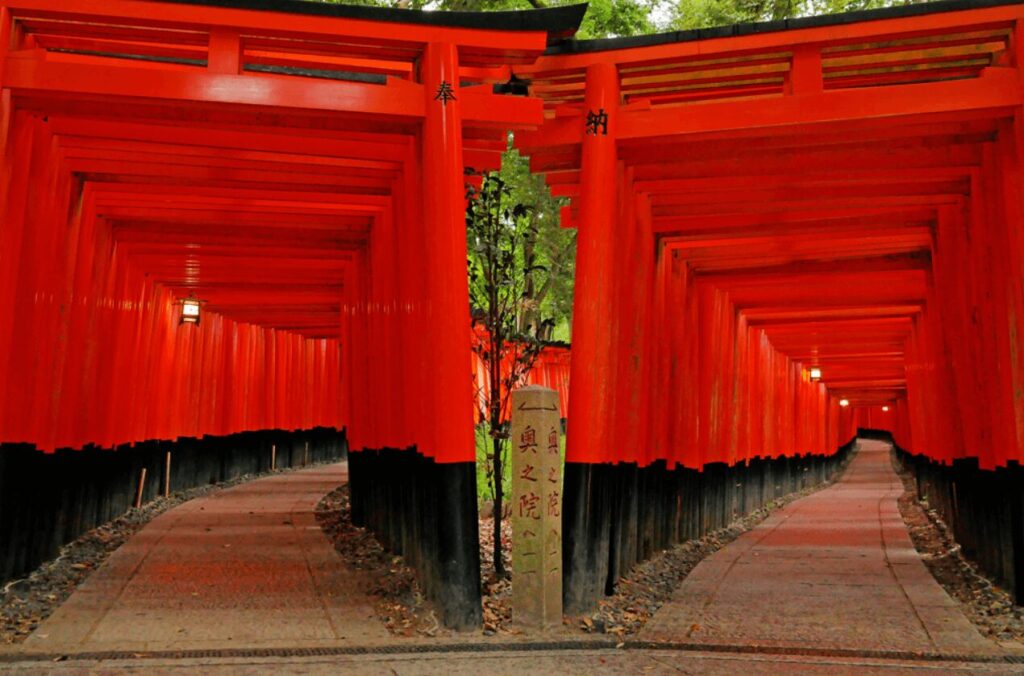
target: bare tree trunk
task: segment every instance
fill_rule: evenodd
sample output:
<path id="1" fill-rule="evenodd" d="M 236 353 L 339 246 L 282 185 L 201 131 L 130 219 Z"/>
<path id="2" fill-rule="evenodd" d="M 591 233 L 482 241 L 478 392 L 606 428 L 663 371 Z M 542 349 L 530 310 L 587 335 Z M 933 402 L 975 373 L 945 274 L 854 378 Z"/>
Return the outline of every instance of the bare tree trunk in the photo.
<path id="1" fill-rule="evenodd" d="M 496 576 L 500 578 L 506 575 L 503 559 L 503 550 L 501 538 L 501 530 L 503 511 L 503 487 L 502 483 L 503 467 L 501 456 L 502 440 L 498 435 L 492 438 L 494 458 L 494 479 L 495 483 L 493 516 L 494 520 L 494 533 L 493 552 L 495 571 Z"/>
<path id="2" fill-rule="evenodd" d="M 497 313 L 498 301 L 496 285 L 492 285 L 490 313 L 490 348 L 489 352 L 490 390 L 489 394 L 490 414 L 489 424 L 492 438 L 494 494 L 494 508 L 493 512 L 494 530 L 494 564 L 496 577 L 501 578 L 506 576 L 502 555 L 501 531 L 503 503 L 503 466 L 501 460 L 502 439 L 499 433 L 502 425 L 501 416 L 501 363 L 504 344 L 500 319 Z"/>
<path id="3" fill-rule="evenodd" d="M 535 247 L 535 238 L 527 235 L 523 240 L 523 253 L 525 269 L 525 283 L 523 295 L 524 308 L 519 317 L 519 324 L 518 329 L 520 334 L 525 334 L 530 326 L 534 325 L 539 314 L 539 309 L 533 304 L 535 292 L 534 273 L 533 268 L 536 260 Z M 530 218 L 536 218 L 535 214 Z"/>

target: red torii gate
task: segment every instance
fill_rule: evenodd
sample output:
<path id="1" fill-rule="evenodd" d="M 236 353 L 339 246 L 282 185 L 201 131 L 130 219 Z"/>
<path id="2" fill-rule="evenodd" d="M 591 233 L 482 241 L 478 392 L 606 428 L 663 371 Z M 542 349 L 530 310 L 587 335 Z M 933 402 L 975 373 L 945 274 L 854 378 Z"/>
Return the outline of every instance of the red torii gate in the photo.
<path id="1" fill-rule="evenodd" d="M 509 80 L 509 66 L 534 61 L 553 39 L 573 33 L 584 7 L 525 13 L 443 14 L 283 2 L 272 13 L 244 0 L 205 3 L 68 0 L 3 0 L 0 4 L 0 149 L 4 160 L 0 190 L 0 440 L 51 450 L 276 429 L 346 428 L 353 453 L 351 468 L 355 514 L 422 569 L 428 593 L 442 601 L 448 625 L 479 622 L 477 526 L 464 215 L 464 168 L 497 169 L 508 131 L 542 122 L 541 101 L 495 94 L 491 85 Z M 379 470 L 409 480 L 401 496 L 379 506 L 361 489 Z M 199 325 L 179 327 L 177 303 L 193 294 L 204 302 Z M 385 530 L 379 521 L 397 514 L 404 528 Z M 411 449 L 393 453 L 382 461 L 375 450 Z"/>
<path id="2" fill-rule="evenodd" d="M 441 603 L 448 625 L 475 625 L 480 615 L 463 202 L 464 168 L 496 168 L 508 129 L 557 193 L 574 198 L 565 221 L 580 225 L 566 480 L 566 594 L 570 610 L 591 604 L 629 565 L 671 542 L 705 532 L 774 494 L 771 484 L 800 485 L 794 472 L 825 473 L 858 426 L 888 427 L 938 489 L 969 480 L 1017 510 L 987 534 L 996 549 L 1006 538 L 1021 569 L 1020 494 L 994 470 L 1020 460 L 1024 438 L 1024 296 L 1020 226 L 1021 7 L 1007 3 L 943 4 L 680 34 L 590 42 L 568 42 L 583 10 L 453 15 L 283 2 L 278 13 L 246 9 L 252 1 L 156 2 L 130 0 L 0 0 L 0 441 L 52 450 L 277 429 L 346 428 L 351 446 L 353 516 L 419 569 L 427 593 Z M 179 327 L 177 302 L 192 293 L 206 302 L 199 326 Z M 493 94 L 513 73 L 532 82 L 530 98 Z"/>
<path id="3" fill-rule="evenodd" d="M 829 454 L 853 436 L 858 425 L 889 429 L 903 448 L 941 462 L 974 458 L 985 471 L 1019 462 L 1024 454 L 1024 252 L 1021 231 L 1021 75 L 1024 9 L 1011 3 L 941 3 L 925 6 L 659 36 L 563 44 L 518 72 L 545 101 L 547 121 L 540 131 L 516 134 L 517 145 L 557 194 L 573 198 L 563 218 L 579 227 L 566 479 L 566 602 L 569 609 L 586 607 L 646 550 L 621 534 L 644 529 L 643 510 L 617 496 L 645 489 L 655 494 L 654 519 L 678 524 L 683 487 L 672 480 L 674 467 L 742 473 L 754 459 Z M 1023 566 L 1020 478 L 1015 473 L 1009 495 L 1017 517 L 999 523 L 1005 545 L 1014 540 L 1016 566 Z M 688 535 L 654 532 L 657 546 Z"/>

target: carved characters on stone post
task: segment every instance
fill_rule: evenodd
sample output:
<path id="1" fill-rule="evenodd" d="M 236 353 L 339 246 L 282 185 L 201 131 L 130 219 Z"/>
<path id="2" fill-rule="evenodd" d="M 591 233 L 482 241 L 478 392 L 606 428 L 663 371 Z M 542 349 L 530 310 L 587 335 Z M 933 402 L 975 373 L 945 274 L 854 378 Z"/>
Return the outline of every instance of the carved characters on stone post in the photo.
<path id="1" fill-rule="evenodd" d="M 540 627 L 559 625 L 562 620 L 562 503 L 560 437 L 561 431 L 557 392 L 538 386 L 528 386 L 513 392 L 511 429 L 513 478 L 512 483 L 513 559 L 513 619 L 517 624 Z"/>

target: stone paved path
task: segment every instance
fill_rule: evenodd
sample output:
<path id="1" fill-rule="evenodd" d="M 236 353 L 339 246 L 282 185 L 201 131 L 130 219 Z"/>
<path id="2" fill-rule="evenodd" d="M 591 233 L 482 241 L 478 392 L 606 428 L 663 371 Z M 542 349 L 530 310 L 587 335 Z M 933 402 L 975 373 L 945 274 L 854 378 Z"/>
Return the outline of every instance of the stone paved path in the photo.
<path id="1" fill-rule="evenodd" d="M 582 673 L 766 672 L 811 673 L 1011 672 L 1021 665 L 962 660 L 1001 654 L 998 646 L 982 637 L 928 573 L 911 543 L 895 503 L 903 488 L 889 464 L 887 444 L 864 442 L 841 483 L 793 503 L 697 566 L 638 639 L 689 645 L 683 650 L 553 650 L 474 653 L 471 646 L 436 641 L 424 654 L 386 653 L 398 644 L 374 617 L 366 577 L 345 567 L 316 524 L 312 509 L 323 495 L 347 479 L 345 465 L 334 465 L 264 478 L 181 505 L 156 518 L 114 554 L 21 647 L 0 664 L 0 671 L 35 672 L 44 666 L 76 673 L 148 672 L 303 673 Z M 377 646 L 385 654 L 298 656 L 294 648 Z M 727 646 L 813 648 L 816 655 L 748 654 L 728 651 Z M 885 659 L 879 651 L 942 653 L 961 661 Z M 133 651 L 193 651 L 177 657 L 128 659 Z M 248 648 L 268 649 L 262 656 L 222 652 Z M 121 657 L 98 659 L 101 651 L 118 651 Z M 51 664 L 52 655 L 69 654 L 67 662 Z"/>
<path id="2" fill-rule="evenodd" d="M 297 646 L 350 643 L 363 645 L 388 639 L 387 631 L 373 616 L 372 600 L 365 595 L 365 579 L 357 572 L 347 569 L 315 521 L 313 509 L 322 496 L 347 480 L 347 465 L 338 464 L 266 477 L 187 502 L 157 517 L 113 554 L 23 645 L 24 650 L 55 652 Z"/>
<path id="3" fill-rule="evenodd" d="M 888 443 L 861 441 L 858 453 L 840 483 L 792 503 L 698 565 L 677 590 L 671 602 L 662 607 L 640 635 L 643 639 L 717 645 L 750 645 L 979 654 L 999 653 L 998 646 L 981 635 L 929 573 L 913 546 L 896 505 L 903 488 L 890 463 Z"/>
<path id="4" fill-rule="evenodd" d="M 360 676 L 425 676 L 439 674 L 446 676 L 497 676 L 606 674 L 618 676 L 624 674 L 655 675 L 680 674 L 808 674 L 821 675 L 850 674 L 858 676 L 908 674 L 920 675 L 943 674 L 996 674 L 1021 673 L 1016 665 L 972 662 L 815 657 L 741 655 L 725 653 L 658 650 L 549 650 L 538 652 L 499 651 L 454 653 L 439 651 L 420 654 L 382 654 L 346 656 L 159 659 L 69 660 L 57 663 L 21 662 L 0 665 L 4 673 L 31 674 L 42 672 L 73 675 L 88 674 L 232 674 L 258 675 L 269 674 L 356 674 Z"/>

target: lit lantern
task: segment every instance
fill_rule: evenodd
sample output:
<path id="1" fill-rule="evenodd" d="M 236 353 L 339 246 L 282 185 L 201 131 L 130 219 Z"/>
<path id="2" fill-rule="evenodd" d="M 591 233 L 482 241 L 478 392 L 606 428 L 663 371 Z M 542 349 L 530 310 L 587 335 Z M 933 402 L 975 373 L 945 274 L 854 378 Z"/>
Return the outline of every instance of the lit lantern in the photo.
<path id="1" fill-rule="evenodd" d="M 815 367 L 810 369 L 810 381 L 818 381 L 822 378 L 822 373 L 820 368 Z"/>
<path id="2" fill-rule="evenodd" d="M 180 323 L 198 324 L 200 320 L 200 300 L 191 296 L 181 301 L 181 310 Z"/>
<path id="3" fill-rule="evenodd" d="M 884 407 L 883 405 L 881 410 L 884 412 L 888 412 L 889 410 L 889 406 L 885 405 Z"/>
<path id="4" fill-rule="evenodd" d="M 849 406 L 849 401 L 846 399 L 842 399 L 839 401 L 839 405 L 844 408 Z"/>

